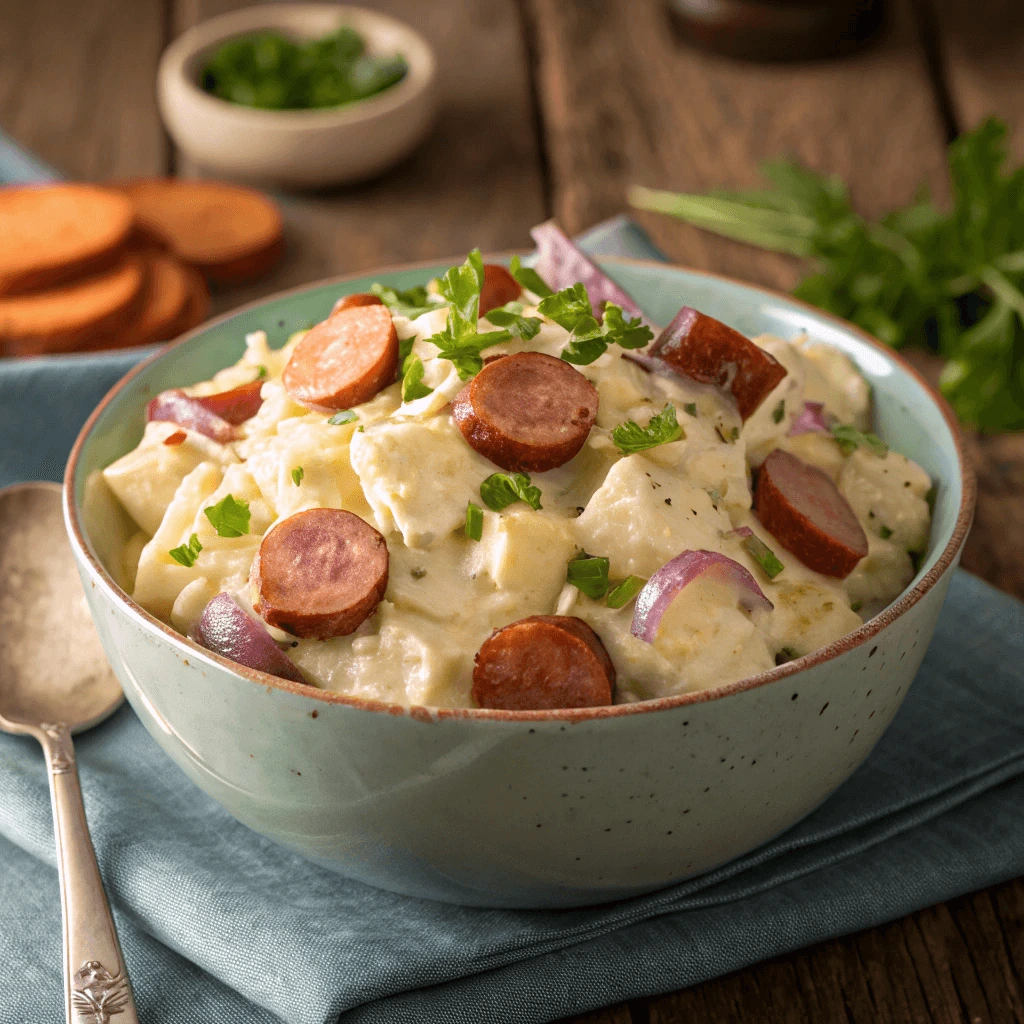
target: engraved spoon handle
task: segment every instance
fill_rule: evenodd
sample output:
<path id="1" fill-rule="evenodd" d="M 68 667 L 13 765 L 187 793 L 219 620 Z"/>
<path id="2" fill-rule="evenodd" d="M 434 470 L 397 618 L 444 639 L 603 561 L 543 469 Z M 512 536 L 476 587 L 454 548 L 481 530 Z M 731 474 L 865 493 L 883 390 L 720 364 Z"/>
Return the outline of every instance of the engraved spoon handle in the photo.
<path id="1" fill-rule="evenodd" d="M 62 723 L 42 725 L 41 739 L 48 763 L 62 905 L 66 1020 L 71 1024 L 137 1024 L 138 1018 L 114 923 L 105 894 L 87 824 L 72 740 L 67 726 Z"/>

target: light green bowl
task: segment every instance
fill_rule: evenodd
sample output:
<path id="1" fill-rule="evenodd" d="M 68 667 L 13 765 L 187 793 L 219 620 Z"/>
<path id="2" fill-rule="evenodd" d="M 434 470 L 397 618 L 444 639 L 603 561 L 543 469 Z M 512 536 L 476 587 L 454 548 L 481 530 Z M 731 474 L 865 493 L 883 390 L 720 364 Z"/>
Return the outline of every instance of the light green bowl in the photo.
<path id="1" fill-rule="evenodd" d="M 142 364 L 111 391 L 84 427 L 68 463 L 65 488 L 66 524 L 104 648 L 131 704 L 153 737 L 193 781 L 249 826 L 299 852 L 369 884 L 417 896 L 484 906 L 549 907 L 595 903 L 649 891 L 717 867 L 790 827 L 822 802 L 862 763 L 899 708 L 925 653 L 973 515 L 974 485 L 951 412 L 910 367 L 857 329 L 782 295 L 723 278 L 656 263 L 602 258 L 602 264 L 656 323 L 667 323 L 684 303 L 721 319 L 746 334 L 808 335 L 848 353 L 874 387 L 877 430 L 892 446 L 921 465 L 938 484 L 930 548 L 913 583 L 891 606 L 852 634 L 813 654 L 720 689 L 608 708 L 547 712 L 406 708 L 331 694 L 240 667 L 199 647 L 135 605 L 103 566 L 109 523 L 87 526 L 81 510 L 89 476 L 132 448 L 142 436 L 147 401 L 160 390 L 207 379 L 243 354 L 245 333 L 263 328 L 274 344 L 326 316 L 340 294 L 366 290 L 374 279 L 401 288 L 425 282 L 450 264 L 422 265 L 308 287 L 247 307 L 204 327 Z"/>

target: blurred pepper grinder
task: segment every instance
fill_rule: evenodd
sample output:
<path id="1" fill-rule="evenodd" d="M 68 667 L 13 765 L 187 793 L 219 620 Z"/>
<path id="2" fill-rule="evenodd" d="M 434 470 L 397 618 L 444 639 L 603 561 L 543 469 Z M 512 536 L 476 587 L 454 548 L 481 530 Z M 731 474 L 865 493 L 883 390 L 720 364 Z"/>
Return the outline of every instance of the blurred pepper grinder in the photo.
<path id="1" fill-rule="evenodd" d="M 766 61 L 814 59 L 840 55 L 857 49 L 877 33 L 882 23 L 882 0 L 667 0 L 668 6 L 684 39 L 694 45 L 733 57 Z"/>

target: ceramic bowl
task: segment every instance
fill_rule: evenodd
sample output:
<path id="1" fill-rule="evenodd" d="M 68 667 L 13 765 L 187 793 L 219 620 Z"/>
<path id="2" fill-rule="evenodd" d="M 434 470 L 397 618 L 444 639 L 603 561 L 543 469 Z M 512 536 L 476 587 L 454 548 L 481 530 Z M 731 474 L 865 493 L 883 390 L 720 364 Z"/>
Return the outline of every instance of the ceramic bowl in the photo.
<path id="1" fill-rule="evenodd" d="M 430 130 L 435 110 L 435 59 L 430 47 L 420 34 L 401 22 L 365 8 L 326 4 L 284 4 L 250 7 L 210 19 L 185 32 L 168 47 L 160 60 L 157 85 L 159 106 L 166 128 L 179 148 L 196 163 L 230 177 L 288 187 L 309 188 L 350 183 L 373 176 L 408 155 Z M 205 58 L 226 40 L 260 30 L 275 30 L 307 40 L 323 36 L 342 25 L 350 25 L 366 39 L 369 52 L 384 54 L 402 53 L 410 68 L 404 80 L 374 97 L 341 108 L 285 111 L 254 109 L 224 101 L 205 92 L 198 83 Z"/>
<path id="2" fill-rule="evenodd" d="M 603 267 L 631 293 L 654 321 L 666 323 L 682 304 L 691 304 L 751 335 L 769 331 L 789 338 L 801 330 L 850 354 L 874 387 L 878 431 L 939 481 L 931 543 L 915 580 L 888 609 L 839 642 L 771 671 L 715 690 L 607 708 L 544 712 L 412 708 L 349 698 L 248 670 L 200 648 L 135 605 L 117 583 L 117 517 L 96 486 L 98 471 L 135 445 L 141 436 L 146 402 L 158 391 L 207 378 L 242 355 L 244 333 L 262 327 L 278 345 L 294 330 L 326 316 L 339 294 L 366 290 L 374 279 L 403 289 L 441 273 L 446 263 L 339 280 L 280 295 L 212 322 L 140 365 L 110 392 L 84 427 L 68 463 L 65 487 L 67 524 L 92 613 L 111 663 L 133 707 L 153 737 L 194 782 L 250 827 L 352 878 L 401 893 L 464 904 L 528 908 L 584 905 L 646 892 L 714 868 L 789 828 L 821 803 L 863 762 L 896 713 L 923 658 L 970 524 L 975 489 L 951 412 L 910 367 L 858 330 L 789 298 L 722 278 L 655 263 L 602 258 Z"/>

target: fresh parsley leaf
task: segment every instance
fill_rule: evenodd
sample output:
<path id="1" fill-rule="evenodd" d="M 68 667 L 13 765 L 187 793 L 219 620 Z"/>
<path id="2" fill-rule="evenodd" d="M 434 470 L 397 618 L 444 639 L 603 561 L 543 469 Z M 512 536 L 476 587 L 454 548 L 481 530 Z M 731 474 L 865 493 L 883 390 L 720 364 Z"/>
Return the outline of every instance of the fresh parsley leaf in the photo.
<path id="1" fill-rule="evenodd" d="M 233 538 L 243 536 L 249 532 L 251 514 L 248 501 L 234 499 L 233 495 L 229 494 L 216 504 L 204 509 L 205 514 L 219 536 L 227 538 Z"/>
<path id="2" fill-rule="evenodd" d="M 612 431 L 612 440 L 623 454 L 631 454 L 647 450 L 685 437 L 683 429 L 678 423 L 675 408 L 671 403 L 667 403 L 661 412 L 652 416 L 646 427 L 641 427 L 631 419 L 617 426 Z"/>
<path id="3" fill-rule="evenodd" d="M 480 541 L 482 537 L 483 523 L 483 511 L 479 506 L 472 502 L 468 502 L 466 512 L 465 533 L 468 538 L 476 541 Z"/>
<path id="4" fill-rule="evenodd" d="M 881 458 L 885 458 L 889 450 L 888 445 L 879 439 L 875 434 L 862 432 L 851 425 L 836 424 L 832 426 L 831 431 L 832 437 L 838 442 L 841 452 L 845 455 L 849 455 L 859 446 L 865 447 L 875 455 Z"/>
<path id="5" fill-rule="evenodd" d="M 371 286 L 371 292 L 379 298 L 389 309 L 394 314 L 414 319 L 425 313 L 439 308 L 440 303 L 432 301 L 425 286 L 416 286 L 407 290 L 398 290 L 375 282 Z"/>
<path id="6" fill-rule="evenodd" d="M 882 525 L 879 531 L 879 535 L 881 539 L 886 540 L 890 538 L 893 534 L 893 530 L 884 525 Z"/>
<path id="7" fill-rule="evenodd" d="M 644 325 L 640 316 L 626 320 L 621 307 L 606 302 L 603 314 L 602 323 L 605 340 L 626 349 L 636 349 L 645 347 L 653 338 L 653 333 L 650 328 Z"/>
<path id="8" fill-rule="evenodd" d="M 607 596 L 607 606 L 614 609 L 622 608 L 635 597 L 648 581 L 644 577 L 630 575 L 610 591 Z"/>
<path id="9" fill-rule="evenodd" d="M 404 368 L 405 362 L 412 352 L 416 337 L 415 335 L 407 338 L 399 339 L 399 357 L 398 364 L 400 368 Z"/>
<path id="10" fill-rule="evenodd" d="M 621 307 L 606 302 L 600 324 L 593 314 L 587 290 L 581 282 L 572 286 L 545 298 L 538 305 L 539 311 L 571 333 L 570 341 L 561 355 L 564 360 L 577 365 L 588 365 L 605 352 L 609 344 L 615 343 L 626 349 L 642 348 L 654 337 L 652 331 L 643 324 L 640 318 L 625 319 Z"/>
<path id="11" fill-rule="evenodd" d="M 575 332 L 579 324 L 583 323 L 584 332 L 588 330 L 598 331 L 598 325 L 593 316 L 591 304 L 585 286 L 580 282 L 542 299 L 537 308 L 541 313 L 561 326 L 568 331 Z"/>
<path id="12" fill-rule="evenodd" d="M 513 255 L 510 264 L 510 273 L 521 286 L 541 298 L 552 295 L 553 291 L 534 269 L 522 266 L 519 255 Z"/>
<path id="13" fill-rule="evenodd" d="M 449 303 L 448 318 L 444 329 L 426 340 L 438 347 L 440 356 L 453 362 L 460 378 L 465 381 L 481 370 L 483 365 L 481 354 L 484 349 L 513 337 L 508 329 L 482 333 L 478 332 L 478 316 L 480 292 L 484 276 L 482 260 L 479 250 L 473 250 L 463 265 L 449 269 L 439 283 L 439 291 Z"/>
<path id="14" fill-rule="evenodd" d="M 265 379 L 268 375 L 268 369 L 265 365 L 261 364 L 257 367 L 257 379 Z"/>
<path id="15" fill-rule="evenodd" d="M 696 403 L 685 403 L 684 406 L 684 411 L 693 418 L 697 418 L 697 407 Z"/>
<path id="16" fill-rule="evenodd" d="M 356 413 L 350 410 L 342 410 L 333 414 L 326 422 L 331 425 L 343 425 L 355 421 L 359 418 Z"/>
<path id="17" fill-rule="evenodd" d="M 800 298 L 853 322 L 893 346 L 915 345 L 931 349 L 947 361 L 939 385 L 962 421 L 985 431 L 1024 430 L 1024 168 L 1005 172 L 1007 127 L 992 117 L 951 143 L 948 156 L 952 201 L 950 212 L 939 211 L 923 188 L 909 205 L 872 222 L 854 211 L 847 188 L 838 178 L 824 177 L 789 161 L 775 161 L 762 168 L 773 188 L 754 192 L 681 195 L 634 188 L 630 199 L 635 205 L 675 215 L 703 228 L 776 251 L 811 258 L 814 266 L 795 291 Z"/>
<path id="18" fill-rule="evenodd" d="M 203 550 L 203 546 L 200 542 L 197 534 L 193 533 L 190 537 L 188 542 L 168 551 L 169 556 L 180 564 L 189 568 L 193 567 L 199 554 Z"/>
<path id="19" fill-rule="evenodd" d="M 512 336 L 525 340 L 529 340 L 536 336 L 542 325 L 542 321 L 535 317 L 522 317 L 522 304 L 510 303 L 503 308 L 494 309 L 485 314 L 485 319 L 493 325 L 508 329 Z M 519 305 L 519 312 L 508 309 L 513 305 Z"/>
<path id="20" fill-rule="evenodd" d="M 785 567 L 772 550 L 755 535 L 752 535 L 744 538 L 742 545 L 757 563 L 768 578 L 773 579 L 783 571 Z"/>
<path id="21" fill-rule="evenodd" d="M 772 413 L 772 419 L 775 424 L 779 424 L 785 416 L 785 399 L 779 401 L 778 405 L 775 408 Z"/>
<path id="22" fill-rule="evenodd" d="M 291 477 L 295 486 L 299 486 L 304 478 L 304 470 L 302 466 L 294 467 L 291 473 Z"/>
<path id="23" fill-rule="evenodd" d="M 405 360 L 403 368 L 402 395 L 403 402 L 409 402 L 426 396 L 432 393 L 433 389 L 422 383 L 424 372 L 424 366 L 419 356 L 412 354 Z"/>
<path id="24" fill-rule="evenodd" d="M 496 472 L 484 480 L 480 486 L 481 498 L 488 507 L 494 511 L 500 511 L 506 507 L 519 501 L 525 502 L 535 510 L 541 509 L 541 492 L 539 488 L 531 484 L 529 475 L 521 473 L 505 474 Z"/>
<path id="25" fill-rule="evenodd" d="M 584 553 L 568 562 L 567 571 L 567 581 L 589 597 L 596 600 L 603 598 L 609 589 L 609 559 L 605 557 L 591 556 Z"/>

